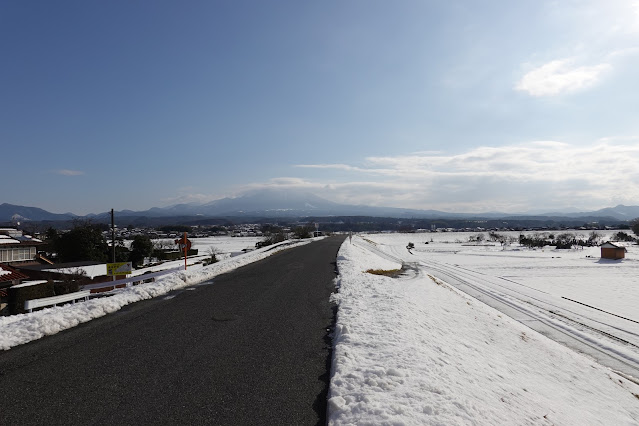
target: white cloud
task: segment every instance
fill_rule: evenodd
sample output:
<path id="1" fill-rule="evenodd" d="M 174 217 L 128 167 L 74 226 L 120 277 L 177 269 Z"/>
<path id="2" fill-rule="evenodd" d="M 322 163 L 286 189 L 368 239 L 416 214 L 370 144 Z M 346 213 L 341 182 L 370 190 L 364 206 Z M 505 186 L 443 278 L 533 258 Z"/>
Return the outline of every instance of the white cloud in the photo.
<path id="1" fill-rule="evenodd" d="M 525 74 L 515 87 L 517 90 L 526 92 L 534 97 L 551 96 L 573 92 L 593 86 L 600 81 L 604 73 L 611 70 L 612 66 L 607 63 L 603 63 L 591 66 L 573 66 L 571 60 L 564 59 L 552 61 L 532 70 Z"/>
<path id="2" fill-rule="evenodd" d="M 526 73 L 514 84 L 515 89 L 536 97 L 561 95 L 591 88 L 601 81 L 610 70 L 620 73 L 632 66 L 623 58 L 636 55 L 638 51 L 637 35 L 639 31 L 639 0 L 578 0 L 576 1 L 558 1 L 542 2 L 544 32 L 539 35 L 535 51 L 529 52 L 533 69 L 526 65 Z"/>
<path id="3" fill-rule="evenodd" d="M 54 171 L 54 173 L 65 176 L 74 176 L 82 175 L 86 174 L 82 171 L 73 170 L 65 169 L 61 169 Z"/>
<path id="4" fill-rule="evenodd" d="M 205 203 L 212 200 L 216 197 L 209 195 L 197 193 L 183 193 L 173 197 L 162 198 L 161 200 L 163 204 L 172 205 L 176 204 Z"/>
<path id="5" fill-rule="evenodd" d="M 539 141 L 523 144 L 498 147 L 481 147 L 457 154 L 423 153 L 402 156 L 370 157 L 363 160 L 364 166 L 350 166 L 336 163 L 334 169 L 352 171 L 353 179 L 346 181 L 334 180 L 328 172 L 332 168 L 330 164 L 322 164 L 317 167 L 328 171 L 326 177 L 321 180 L 294 178 L 275 179 L 265 183 L 252 185 L 251 188 L 274 187 L 303 188 L 331 200 L 344 203 L 454 211 L 523 211 L 542 208 L 555 209 L 569 207 L 593 209 L 620 204 L 639 205 L 639 170 L 635 167 L 639 160 L 639 138 L 606 138 L 589 145 L 575 145 L 554 141 Z M 308 168 L 314 165 L 303 165 Z"/>
<path id="6" fill-rule="evenodd" d="M 354 171 L 359 169 L 356 167 L 351 166 L 343 164 L 302 164 L 300 165 L 295 165 L 295 167 L 304 168 L 327 169 L 337 169 L 339 170 Z"/>

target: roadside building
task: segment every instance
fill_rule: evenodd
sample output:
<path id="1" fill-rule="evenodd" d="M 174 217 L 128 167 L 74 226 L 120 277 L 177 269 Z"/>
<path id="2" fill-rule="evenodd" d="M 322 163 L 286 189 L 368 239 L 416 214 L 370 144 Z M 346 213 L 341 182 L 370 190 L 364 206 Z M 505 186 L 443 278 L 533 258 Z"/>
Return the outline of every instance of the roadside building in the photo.
<path id="1" fill-rule="evenodd" d="M 4 315 L 8 315 L 8 288 L 14 285 L 18 285 L 24 280 L 30 279 L 29 277 L 5 264 L 0 264 L 0 316 Z"/>
<path id="2" fill-rule="evenodd" d="M 610 242 L 606 242 L 600 246 L 601 250 L 601 259 L 611 259 L 616 260 L 625 258 L 626 249 L 625 247 L 616 245 Z"/>
<path id="3" fill-rule="evenodd" d="M 41 240 L 23 234 L 22 231 L 12 228 L 0 228 L 0 263 L 14 266 L 28 264 L 37 264 L 37 249 L 44 244 Z"/>

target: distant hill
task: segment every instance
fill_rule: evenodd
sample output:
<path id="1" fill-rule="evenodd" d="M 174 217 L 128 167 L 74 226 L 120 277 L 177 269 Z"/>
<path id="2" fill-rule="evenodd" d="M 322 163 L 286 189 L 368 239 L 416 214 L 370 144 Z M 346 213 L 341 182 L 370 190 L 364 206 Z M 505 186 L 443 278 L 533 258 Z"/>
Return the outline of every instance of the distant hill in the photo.
<path id="1" fill-rule="evenodd" d="M 589 217 L 595 216 L 598 217 L 610 217 L 621 220 L 631 220 L 635 218 L 639 218 L 639 206 L 630 206 L 618 205 L 615 207 L 610 207 L 594 211 L 584 212 L 552 213 L 546 213 L 540 216 L 570 217 L 572 218 Z"/>
<path id="2" fill-rule="evenodd" d="M 639 218 L 639 206 L 631 206 L 617 205 L 616 207 L 608 208 L 601 209 L 593 212 L 585 213 L 584 214 L 600 216 L 609 216 L 624 220 L 631 220 L 635 218 Z"/>
<path id="3" fill-rule="evenodd" d="M 591 212 L 561 212 L 525 214 L 510 214 L 497 212 L 483 213 L 452 213 L 435 210 L 425 210 L 343 204 L 332 202 L 305 191 L 276 189 L 266 189 L 251 192 L 235 198 L 225 198 L 202 204 L 195 203 L 179 204 L 162 208 L 155 207 L 144 211 L 121 210 L 115 213 L 120 220 L 129 220 L 133 223 L 146 222 L 160 223 L 163 219 L 174 218 L 222 218 L 226 217 L 249 218 L 283 218 L 347 216 L 389 217 L 401 219 L 482 219 L 515 218 L 522 220 L 531 220 L 571 218 L 579 218 L 590 221 L 602 218 L 624 221 L 639 217 L 639 206 L 626 206 L 620 205 Z M 54 214 L 39 208 L 5 204 L 0 205 L 0 222 L 9 222 L 16 219 L 23 221 L 67 221 L 81 217 L 70 213 L 64 214 Z M 97 214 L 91 214 L 83 217 L 106 223 L 110 216 L 110 211 Z"/>
<path id="4" fill-rule="evenodd" d="M 14 205 L 6 203 L 0 204 L 0 222 L 25 221 L 59 221 L 70 220 L 79 217 L 71 213 L 59 214 L 51 213 L 40 208 Z"/>
<path id="5" fill-rule="evenodd" d="M 126 211 L 118 212 L 118 216 L 138 216 L 157 217 L 182 216 L 186 215 L 212 217 L 240 217 L 244 216 L 259 217 L 283 217 L 330 216 L 362 216 L 385 217 L 436 217 L 465 216 L 432 210 L 423 210 L 340 204 L 322 198 L 308 192 L 291 190 L 273 189 L 267 189 L 251 192 L 235 198 L 224 198 L 204 204 L 180 204 L 162 208 L 153 208 L 145 211 L 137 212 Z"/>

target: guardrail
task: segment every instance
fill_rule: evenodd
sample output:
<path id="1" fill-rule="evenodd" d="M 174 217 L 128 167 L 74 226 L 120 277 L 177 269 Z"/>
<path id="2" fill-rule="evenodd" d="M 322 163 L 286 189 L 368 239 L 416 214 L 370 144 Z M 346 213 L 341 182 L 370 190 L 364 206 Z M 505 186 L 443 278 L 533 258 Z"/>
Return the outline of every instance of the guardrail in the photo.
<path id="1" fill-rule="evenodd" d="M 81 299 L 88 300 L 92 290 L 105 289 L 114 289 L 120 286 L 124 286 L 128 287 L 133 284 L 142 282 L 150 279 L 154 280 L 158 277 L 182 270 L 182 266 L 177 268 L 139 275 L 124 279 L 93 284 L 83 286 L 81 291 L 62 295 L 28 300 L 24 302 L 24 309 L 31 313 L 34 309 L 42 307 L 51 306 L 67 302 L 75 303 L 75 301 Z"/>
<path id="2" fill-rule="evenodd" d="M 88 300 L 90 292 L 89 290 L 85 290 L 78 292 L 55 296 L 43 298 L 28 300 L 24 302 L 24 309 L 30 313 L 34 309 L 42 307 L 55 305 L 71 301 L 74 304 L 76 300 L 81 299 Z"/>
<path id="3" fill-rule="evenodd" d="M 180 271 L 185 269 L 182 267 L 177 267 L 177 268 L 139 275 L 123 279 L 112 281 L 108 281 L 100 283 L 86 285 L 81 288 L 84 290 L 93 290 L 115 288 L 120 286 L 124 286 L 128 287 L 133 284 L 137 282 L 142 282 L 151 279 L 155 280 L 155 278 L 175 272 Z"/>

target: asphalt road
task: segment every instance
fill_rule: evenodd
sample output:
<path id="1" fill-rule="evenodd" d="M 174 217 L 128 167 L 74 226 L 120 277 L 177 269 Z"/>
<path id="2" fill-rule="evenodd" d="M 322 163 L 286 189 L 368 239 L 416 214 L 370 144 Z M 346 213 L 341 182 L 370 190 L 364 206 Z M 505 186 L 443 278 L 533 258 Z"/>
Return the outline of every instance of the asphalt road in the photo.
<path id="1" fill-rule="evenodd" d="M 128 306 L 118 312 L 55 335 L 0 353 L 0 425 L 27 424 L 139 424 L 306 425 L 325 424 L 331 350 L 329 331 L 334 321 L 334 310 L 328 299 L 334 287 L 336 253 L 344 238 L 333 237 L 284 251 L 203 284 L 174 292 L 166 296 Z"/>

